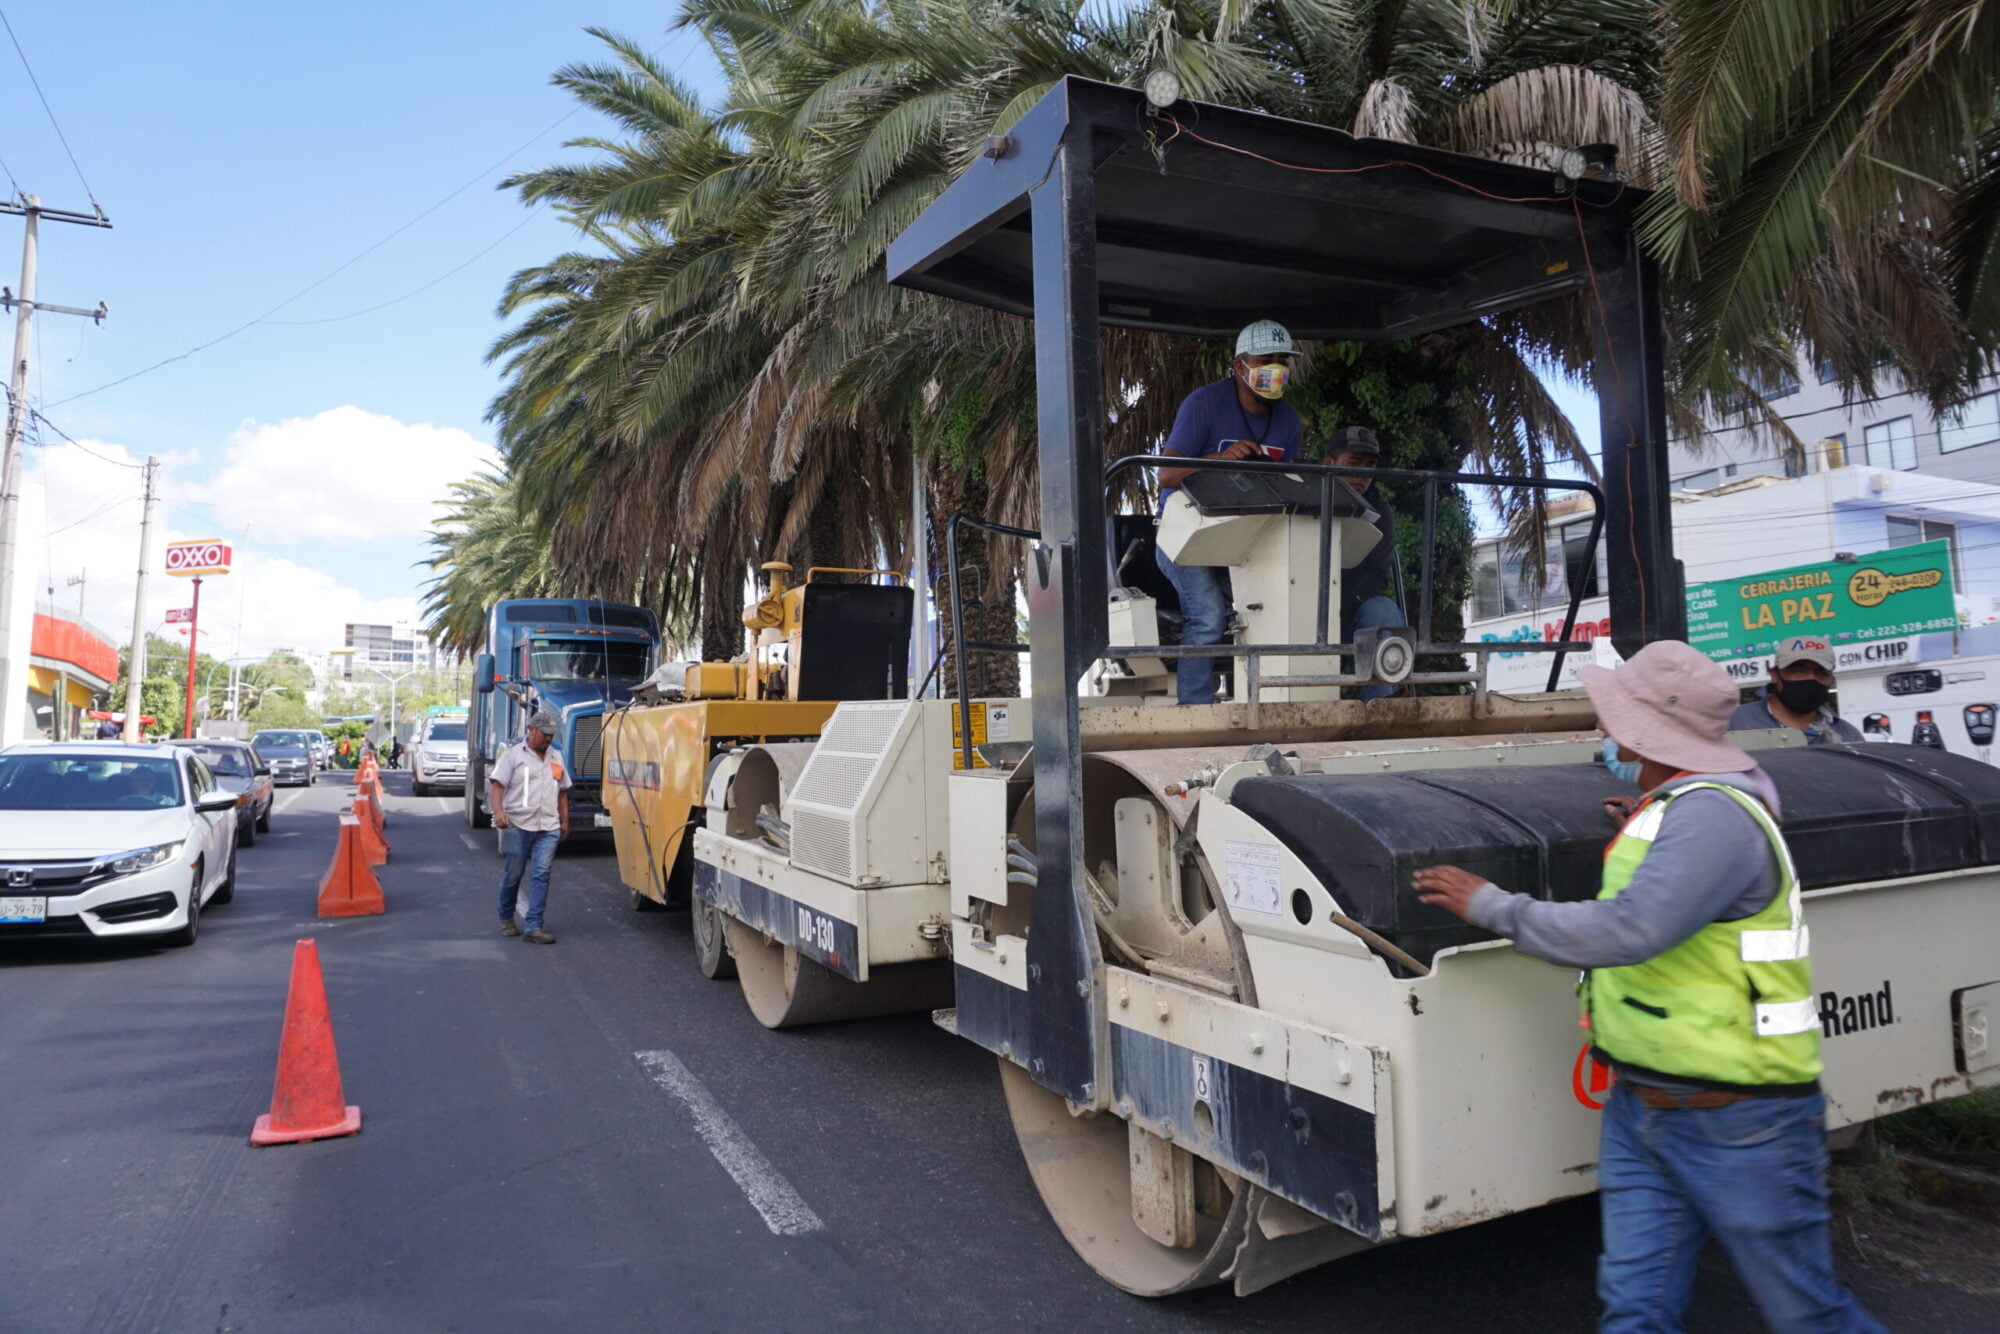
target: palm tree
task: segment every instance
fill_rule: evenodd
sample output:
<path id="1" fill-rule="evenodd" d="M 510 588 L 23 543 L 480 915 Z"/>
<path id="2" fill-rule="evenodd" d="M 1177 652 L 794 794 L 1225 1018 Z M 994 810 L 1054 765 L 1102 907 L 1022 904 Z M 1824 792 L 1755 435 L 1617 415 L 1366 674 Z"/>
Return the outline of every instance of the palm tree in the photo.
<path id="1" fill-rule="evenodd" d="M 484 648 L 486 614 L 492 603 L 506 597 L 562 596 L 564 590 L 547 547 L 521 513 L 512 479 L 483 473 L 476 478 L 453 485 L 449 507 L 431 538 L 433 575 L 422 603 L 432 637 L 447 651 L 468 657 Z"/>
<path id="2" fill-rule="evenodd" d="M 1646 236 L 1673 282 L 1682 395 L 1709 398 L 1742 390 L 1742 369 L 1792 368 L 1801 350 L 1829 363 L 1850 393 L 1872 394 L 1884 369 L 1947 408 L 1989 370 L 2000 322 L 2000 8 L 1974 0 L 1832 0 L 1776 5 L 1734 0 L 1663 0 L 1665 74 L 1661 105 L 1671 186 L 1649 201 Z"/>
<path id="3" fill-rule="evenodd" d="M 1048 0 L 684 0 L 678 21 L 705 35 L 730 84 L 723 103 L 708 109 L 631 41 L 600 32 L 613 59 L 564 69 L 556 82 L 616 123 L 623 137 L 577 141 L 598 160 L 524 174 L 508 184 L 565 212 L 593 248 L 516 276 L 501 307 L 521 322 L 494 348 L 508 381 L 493 410 L 527 509 L 566 576 L 629 589 L 698 620 L 707 653 L 735 647 L 735 612 L 756 561 L 902 565 L 913 463 L 941 516 L 961 507 L 1023 525 L 1035 514 L 1032 331 L 1024 321 L 885 286 L 881 251 L 979 152 L 1065 74 L 1132 83 L 1156 66 L 1174 70 L 1191 96 L 1542 167 L 1576 143 L 1612 142 L 1635 184 L 1669 183 L 1653 203 L 1649 233 L 1675 279 L 1669 313 L 1685 341 L 1677 424 L 1698 423 L 1691 409 L 1802 342 L 1826 352 L 1863 387 L 1882 348 L 1930 384 L 1963 383 L 1969 347 L 1992 345 L 1994 218 L 1991 33 L 1996 18 L 1971 0 L 1818 0 L 1808 7 L 1702 0 L 1646 0 L 1170 0 L 1113 11 Z M 1591 317 L 1583 298 L 1402 344 L 1320 347 L 1300 391 L 1317 431 L 1362 419 L 1387 428 L 1396 464 L 1534 474 L 1559 461 L 1592 465 L 1535 370 L 1587 376 Z M 1226 366 L 1227 348 L 1109 331 L 1104 351 L 1110 453 L 1150 449 L 1185 392 Z M 982 636 L 1012 637 L 1012 552 L 972 553 L 991 573 Z M 1947 128 L 1934 145 L 1909 108 L 1948 102 Z M 1439 605 L 1463 592 L 1462 566 L 1446 555 Z M 1840 223 L 1799 218 L 1821 198 L 1840 204 Z M 1011 689 L 1005 663 L 980 688 Z M 1926 14 L 1951 41 L 1924 43 Z M 1861 35 L 1889 42 L 1872 65 Z M 1647 109 L 1664 97 L 1664 130 Z"/>

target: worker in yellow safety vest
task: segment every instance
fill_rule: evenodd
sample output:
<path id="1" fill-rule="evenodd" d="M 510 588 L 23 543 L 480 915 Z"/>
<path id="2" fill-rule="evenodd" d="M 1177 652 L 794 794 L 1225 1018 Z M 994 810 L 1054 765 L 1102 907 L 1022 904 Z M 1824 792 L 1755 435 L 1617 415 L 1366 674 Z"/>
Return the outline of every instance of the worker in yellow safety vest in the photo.
<path id="1" fill-rule="evenodd" d="M 1748 754 L 1724 739 L 1737 691 L 1725 671 L 1684 642 L 1659 640 L 1616 669 L 1584 667 L 1579 672 L 1606 734 L 1605 762 L 1644 795 L 1606 799 L 1622 826 L 1607 850 L 1596 900 L 1550 903 L 1502 889 L 1454 865 L 1428 868 L 1413 876 L 1418 896 L 1511 940 L 1524 954 L 1586 972 L 1580 990 L 1593 1051 L 1617 1076 L 1603 1113 L 1598 1169 L 1604 1241 L 1598 1284 L 1606 1331 L 1679 1331 L 1691 1296 L 1699 1251 L 1711 1235 L 1722 1245 L 1769 1326 L 1776 1331 L 1877 1331 L 1881 1328 L 1835 1278 L 1829 1239 L 1820 1039 L 1799 883 L 1779 827 L 1777 790 Z"/>

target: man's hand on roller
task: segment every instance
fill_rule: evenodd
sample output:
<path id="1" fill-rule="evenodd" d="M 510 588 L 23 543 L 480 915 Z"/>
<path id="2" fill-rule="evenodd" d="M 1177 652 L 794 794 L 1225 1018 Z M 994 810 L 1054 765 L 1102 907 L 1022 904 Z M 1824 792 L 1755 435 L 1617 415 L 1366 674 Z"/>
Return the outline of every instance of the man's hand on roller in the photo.
<path id="1" fill-rule="evenodd" d="M 1442 907 L 1463 919 L 1466 915 L 1470 902 L 1479 887 L 1487 882 L 1485 878 L 1452 865 L 1441 865 L 1416 871 L 1412 878 L 1412 889 L 1425 904 Z"/>

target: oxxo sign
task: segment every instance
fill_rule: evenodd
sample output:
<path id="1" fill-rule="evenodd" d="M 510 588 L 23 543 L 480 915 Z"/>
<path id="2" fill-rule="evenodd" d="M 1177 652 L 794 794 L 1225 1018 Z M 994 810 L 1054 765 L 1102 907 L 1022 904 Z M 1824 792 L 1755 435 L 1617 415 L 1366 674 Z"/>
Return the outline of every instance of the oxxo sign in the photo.
<path id="1" fill-rule="evenodd" d="M 166 573 L 171 576 L 203 576 L 228 574 L 233 553 L 230 544 L 217 540 L 187 542 L 171 543 L 166 546 Z"/>

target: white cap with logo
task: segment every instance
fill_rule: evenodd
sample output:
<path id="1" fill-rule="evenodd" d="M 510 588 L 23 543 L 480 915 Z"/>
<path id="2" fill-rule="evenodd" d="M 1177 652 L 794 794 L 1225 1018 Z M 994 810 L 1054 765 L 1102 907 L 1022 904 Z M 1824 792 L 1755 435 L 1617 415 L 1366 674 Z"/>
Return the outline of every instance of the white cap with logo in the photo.
<path id="1" fill-rule="evenodd" d="M 1785 641 L 1776 651 L 1774 665 L 1778 670 L 1799 662 L 1812 662 L 1831 672 L 1835 670 L 1835 656 L 1828 641 L 1819 637 L 1803 636 Z"/>
<path id="2" fill-rule="evenodd" d="M 1295 355 L 1296 351 L 1289 331 L 1275 320 L 1263 319 L 1251 323 L 1240 332 L 1235 347 L 1235 356 L 1258 355 Z"/>

